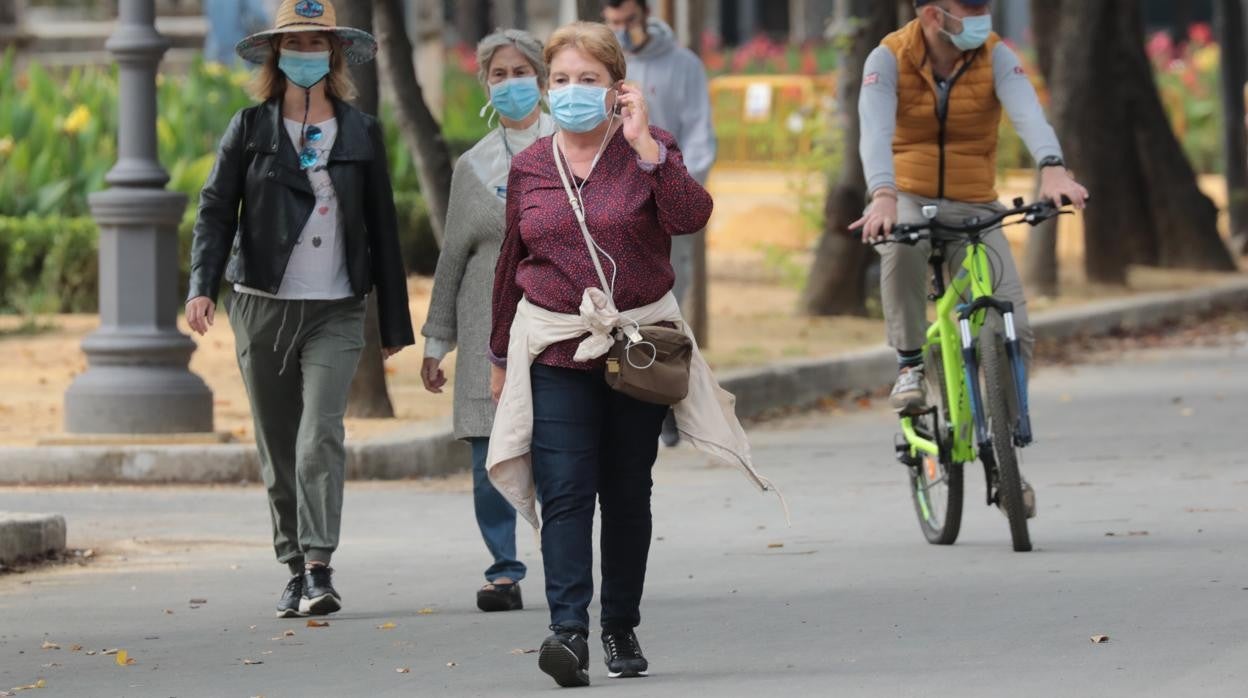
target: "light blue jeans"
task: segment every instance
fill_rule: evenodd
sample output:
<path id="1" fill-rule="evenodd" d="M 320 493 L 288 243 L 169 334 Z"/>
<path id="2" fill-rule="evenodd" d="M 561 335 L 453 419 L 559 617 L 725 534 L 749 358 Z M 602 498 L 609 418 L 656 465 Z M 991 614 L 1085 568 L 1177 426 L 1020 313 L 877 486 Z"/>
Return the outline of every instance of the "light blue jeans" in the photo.
<path id="1" fill-rule="evenodd" d="M 474 506 L 477 522 L 484 541 L 495 562 L 485 570 L 485 579 L 491 583 L 497 579 L 505 577 L 517 582 L 525 578 L 527 567 L 516 559 L 515 529 L 517 516 L 513 507 L 488 480 L 486 466 L 489 438 L 471 438 L 470 442 L 473 457 Z"/>

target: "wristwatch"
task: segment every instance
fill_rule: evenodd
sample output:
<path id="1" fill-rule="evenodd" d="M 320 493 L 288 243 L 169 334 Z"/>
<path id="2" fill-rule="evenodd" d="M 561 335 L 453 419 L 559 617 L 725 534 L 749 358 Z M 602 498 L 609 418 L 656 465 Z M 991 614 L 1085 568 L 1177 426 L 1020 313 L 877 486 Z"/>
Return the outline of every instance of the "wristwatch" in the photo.
<path id="1" fill-rule="evenodd" d="M 1065 164 L 1061 157 L 1050 155 L 1040 160 L 1036 167 L 1040 170 L 1050 167 L 1065 167 Z"/>

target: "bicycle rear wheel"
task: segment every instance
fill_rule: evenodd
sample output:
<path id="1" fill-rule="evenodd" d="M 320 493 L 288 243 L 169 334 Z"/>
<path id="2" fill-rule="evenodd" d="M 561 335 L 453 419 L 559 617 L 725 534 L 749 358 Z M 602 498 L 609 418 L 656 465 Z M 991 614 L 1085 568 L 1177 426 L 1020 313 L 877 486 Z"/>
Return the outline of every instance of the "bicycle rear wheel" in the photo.
<path id="1" fill-rule="evenodd" d="M 1006 354 L 1004 324 L 1002 317 L 995 310 L 989 309 L 979 336 L 979 355 L 984 383 L 984 410 L 991 438 L 996 471 L 996 495 L 998 504 L 1008 519 L 1014 552 L 1027 552 L 1032 549 L 1029 534 L 1016 446 L 1014 440 L 1014 420 L 1017 410 L 1012 371 Z"/>
<path id="2" fill-rule="evenodd" d="M 917 465 L 910 466 L 910 484 L 913 501 L 921 529 L 929 543 L 940 545 L 952 545 L 959 535 L 963 504 L 963 469 L 961 463 L 953 463 L 949 456 L 951 436 L 948 432 L 948 402 L 945 387 L 943 367 L 939 347 L 931 347 L 925 359 L 925 377 L 929 399 L 938 397 L 934 411 L 913 418 L 917 433 L 940 444 L 942 455 L 940 459 L 921 452 Z"/>

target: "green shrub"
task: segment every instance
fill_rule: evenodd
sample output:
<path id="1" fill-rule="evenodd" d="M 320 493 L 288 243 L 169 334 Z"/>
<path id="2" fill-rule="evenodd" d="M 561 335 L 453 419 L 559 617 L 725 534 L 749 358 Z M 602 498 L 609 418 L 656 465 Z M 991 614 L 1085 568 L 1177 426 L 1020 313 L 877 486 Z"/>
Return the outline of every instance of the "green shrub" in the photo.
<path id="1" fill-rule="evenodd" d="M 93 312 L 97 309 L 98 267 L 98 229 L 91 218 L 40 217 L 31 216 L 22 218 L 0 217 L 0 312 L 19 312 L 25 314 L 65 312 Z"/>

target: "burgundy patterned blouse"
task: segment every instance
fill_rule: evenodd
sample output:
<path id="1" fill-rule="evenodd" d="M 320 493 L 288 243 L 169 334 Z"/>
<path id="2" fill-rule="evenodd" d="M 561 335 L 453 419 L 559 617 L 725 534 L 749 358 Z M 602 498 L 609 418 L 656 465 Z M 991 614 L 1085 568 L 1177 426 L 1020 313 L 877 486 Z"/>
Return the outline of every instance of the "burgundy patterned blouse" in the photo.
<path id="1" fill-rule="evenodd" d="M 652 125 L 651 133 L 660 146 L 660 162 L 656 165 L 643 163 L 618 129 L 582 190 L 590 235 L 619 265 L 615 283 L 615 303 L 622 312 L 656 302 L 673 287 L 674 272 L 670 262 L 671 236 L 695 233 L 705 227 L 714 206 L 710 194 L 689 175 L 673 136 Z M 496 270 L 490 348 L 493 361 L 504 366 L 511 328 L 520 297 L 550 311 L 568 314 L 578 313 L 584 289 L 601 285 L 556 168 L 550 137 L 540 139 L 513 160 L 508 186 L 505 236 Z M 536 359 L 543 365 L 588 370 L 605 366 L 605 357 L 586 363 L 573 361 L 579 338 L 554 345 Z M 602 256 L 603 269 L 611 280 L 612 264 Z"/>

